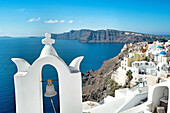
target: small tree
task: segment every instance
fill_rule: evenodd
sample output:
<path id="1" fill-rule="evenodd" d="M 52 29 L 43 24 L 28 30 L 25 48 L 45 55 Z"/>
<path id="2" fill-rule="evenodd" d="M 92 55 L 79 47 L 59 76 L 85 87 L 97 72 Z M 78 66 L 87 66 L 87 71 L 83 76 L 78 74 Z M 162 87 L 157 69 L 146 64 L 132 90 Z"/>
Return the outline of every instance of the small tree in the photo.
<path id="1" fill-rule="evenodd" d="M 130 87 L 130 82 L 133 78 L 131 69 L 130 71 L 129 69 L 126 73 L 126 74 L 128 78 L 128 84 Z"/>

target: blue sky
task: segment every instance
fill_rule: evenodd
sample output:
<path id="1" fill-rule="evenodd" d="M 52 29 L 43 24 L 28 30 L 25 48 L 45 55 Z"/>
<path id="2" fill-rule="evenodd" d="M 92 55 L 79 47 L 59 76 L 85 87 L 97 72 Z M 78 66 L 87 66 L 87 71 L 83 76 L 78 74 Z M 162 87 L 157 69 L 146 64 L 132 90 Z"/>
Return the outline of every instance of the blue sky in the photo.
<path id="1" fill-rule="evenodd" d="M 160 34 L 166 34 L 164 35 L 170 34 L 170 0 L 0 0 L 0 36 L 43 36 L 45 32 L 56 33 L 61 33 L 66 32 L 71 30 L 88 29 L 98 30 L 99 29 L 112 29 L 132 31 L 145 33 Z"/>

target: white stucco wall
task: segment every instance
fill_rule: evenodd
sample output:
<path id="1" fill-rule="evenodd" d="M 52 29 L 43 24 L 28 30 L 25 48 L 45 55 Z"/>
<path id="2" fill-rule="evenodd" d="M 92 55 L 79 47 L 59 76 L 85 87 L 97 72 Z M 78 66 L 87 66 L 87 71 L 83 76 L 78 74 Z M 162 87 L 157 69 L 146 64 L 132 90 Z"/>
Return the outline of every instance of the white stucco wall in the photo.
<path id="1" fill-rule="evenodd" d="M 41 41 L 45 44 L 46 44 L 41 53 L 40 57 L 31 65 L 29 65 L 29 63 L 22 59 L 16 58 L 12 58 L 12 59 L 15 63 L 17 65 L 18 71 L 14 76 L 15 89 L 16 105 L 16 113 L 43 113 L 43 102 L 42 85 L 42 81 L 41 83 L 42 77 L 42 69 L 44 65 L 49 64 L 55 67 L 58 73 L 59 85 L 59 89 L 60 109 L 60 113 L 82 113 L 82 89 L 81 76 L 81 72 L 79 71 L 79 67 L 81 60 L 82 62 L 83 57 L 79 57 L 75 59 L 71 62 L 70 66 L 67 66 L 65 62 L 59 57 L 55 50 L 52 46 L 52 43 L 54 43 L 54 39 L 50 39 L 49 34 L 47 34 L 46 38 Z"/>
<path id="2" fill-rule="evenodd" d="M 167 81 L 162 83 L 160 83 L 158 84 L 151 87 L 150 87 L 148 95 L 148 103 L 153 103 L 154 105 L 158 105 L 159 104 L 159 100 L 163 95 L 163 90 L 166 88 L 168 88 L 169 91 L 170 87 L 169 82 L 170 80 Z M 166 112 L 169 113 L 170 111 L 170 106 L 168 103 L 168 111 Z M 169 104 L 170 103 L 170 99 L 168 99 L 168 102 Z M 169 96 L 170 98 L 170 93 L 168 94 Z"/>

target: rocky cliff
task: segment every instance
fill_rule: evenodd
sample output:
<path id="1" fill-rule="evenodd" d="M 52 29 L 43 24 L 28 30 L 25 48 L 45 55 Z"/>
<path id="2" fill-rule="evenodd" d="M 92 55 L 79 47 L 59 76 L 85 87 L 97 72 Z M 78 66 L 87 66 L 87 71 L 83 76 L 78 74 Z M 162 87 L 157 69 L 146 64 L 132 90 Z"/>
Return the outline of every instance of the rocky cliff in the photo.
<path id="1" fill-rule="evenodd" d="M 170 39 L 170 37 L 161 36 L 148 34 L 139 33 L 126 31 L 110 30 L 112 29 L 104 30 L 99 30 L 95 31 L 93 30 L 83 29 L 81 30 L 72 30 L 69 32 L 68 32 L 61 34 L 52 34 L 52 38 L 61 39 L 80 40 L 78 41 L 83 42 L 92 43 L 96 42 L 100 43 L 101 42 L 113 42 L 128 43 L 141 42 L 146 41 L 150 42 L 158 40 L 161 41 L 166 41 Z"/>
<path id="2" fill-rule="evenodd" d="M 120 65 L 120 63 L 124 56 L 127 56 L 129 52 L 134 52 L 139 50 L 143 47 L 147 45 L 147 42 L 137 42 L 139 43 L 130 44 L 126 44 L 122 49 L 118 56 L 115 57 L 103 62 L 103 64 L 99 70 L 95 71 L 91 70 L 92 71 L 88 71 L 84 74 L 83 75 L 83 100 L 85 101 L 89 100 L 98 101 L 98 102 L 102 100 L 102 99 L 108 95 L 114 96 L 114 92 L 115 90 L 126 86 L 119 86 L 115 81 L 111 79 L 111 75 L 113 72 L 113 71 L 117 70 Z"/>

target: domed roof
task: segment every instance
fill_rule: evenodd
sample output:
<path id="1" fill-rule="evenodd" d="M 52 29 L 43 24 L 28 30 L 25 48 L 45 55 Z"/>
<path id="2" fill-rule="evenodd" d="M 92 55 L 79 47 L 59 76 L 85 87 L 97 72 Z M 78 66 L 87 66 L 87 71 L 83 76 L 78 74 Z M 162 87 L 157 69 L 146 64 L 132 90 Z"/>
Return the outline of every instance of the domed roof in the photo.
<path id="1" fill-rule="evenodd" d="M 161 46 L 157 46 L 158 49 L 163 47 Z"/>
<path id="2" fill-rule="evenodd" d="M 157 56 L 158 56 L 158 54 L 154 55 Z"/>
<path id="3" fill-rule="evenodd" d="M 160 54 L 161 55 L 166 55 L 166 52 L 165 51 L 161 51 Z"/>

